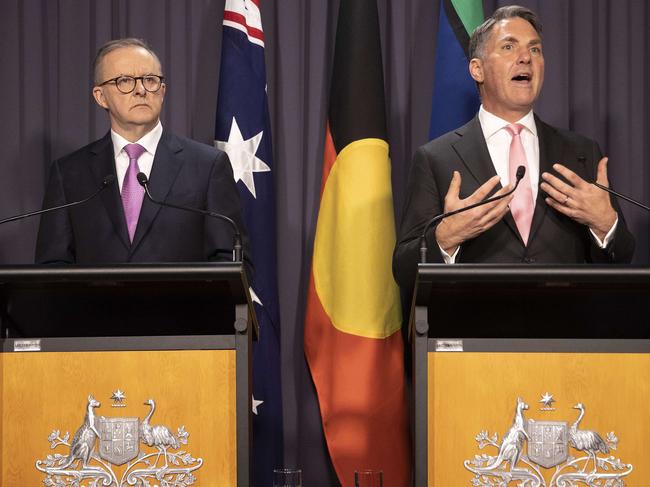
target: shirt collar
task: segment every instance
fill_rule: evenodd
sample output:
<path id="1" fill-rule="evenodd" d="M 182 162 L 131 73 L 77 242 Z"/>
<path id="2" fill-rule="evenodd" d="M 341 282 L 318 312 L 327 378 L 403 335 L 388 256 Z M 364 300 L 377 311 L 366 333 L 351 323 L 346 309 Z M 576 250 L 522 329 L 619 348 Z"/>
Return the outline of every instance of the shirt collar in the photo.
<path id="1" fill-rule="evenodd" d="M 161 138 L 163 129 L 160 120 L 159 120 L 155 127 L 149 132 L 142 137 L 142 138 L 135 142 L 145 148 L 147 152 L 154 156 L 156 151 L 157 146 Z M 116 158 L 121 152 L 127 144 L 131 143 L 112 129 L 111 130 L 111 137 L 114 150 L 114 154 Z"/>
<path id="2" fill-rule="evenodd" d="M 499 131 L 501 130 L 509 124 L 509 122 L 489 112 L 481 104 L 478 115 L 479 120 L 485 139 L 488 140 Z M 537 129 L 532 108 L 526 115 L 516 122 L 522 125 L 537 138 Z"/>

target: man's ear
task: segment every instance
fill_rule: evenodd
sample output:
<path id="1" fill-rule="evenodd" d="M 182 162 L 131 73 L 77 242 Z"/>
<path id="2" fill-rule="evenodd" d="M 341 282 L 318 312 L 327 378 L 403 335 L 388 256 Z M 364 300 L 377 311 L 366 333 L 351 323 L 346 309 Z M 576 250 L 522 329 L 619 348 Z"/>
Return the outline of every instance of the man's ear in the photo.
<path id="1" fill-rule="evenodd" d="M 482 83 L 484 80 L 484 76 L 482 62 L 479 58 L 471 58 L 469 65 L 469 71 L 472 78 L 478 83 Z"/>
<path id="2" fill-rule="evenodd" d="M 98 86 L 95 86 L 92 91 L 92 94 L 97 104 L 101 107 L 105 109 L 108 109 L 108 105 L 105 99 L 102 88 Z"/>

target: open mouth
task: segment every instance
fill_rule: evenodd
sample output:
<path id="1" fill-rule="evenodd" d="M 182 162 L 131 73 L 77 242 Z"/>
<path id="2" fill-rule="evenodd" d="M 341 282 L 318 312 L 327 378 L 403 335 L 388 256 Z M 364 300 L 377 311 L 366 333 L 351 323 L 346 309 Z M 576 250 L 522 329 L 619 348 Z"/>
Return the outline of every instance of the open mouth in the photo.
<path id="1" fill-rule="evenodd" d="M 513 81 L 524 83 L 528 83 L 532 80 L 532 76 L 531 75 L 526 73 L 522 73 L 517 75 L 513 77 L 512 78 Z"/>

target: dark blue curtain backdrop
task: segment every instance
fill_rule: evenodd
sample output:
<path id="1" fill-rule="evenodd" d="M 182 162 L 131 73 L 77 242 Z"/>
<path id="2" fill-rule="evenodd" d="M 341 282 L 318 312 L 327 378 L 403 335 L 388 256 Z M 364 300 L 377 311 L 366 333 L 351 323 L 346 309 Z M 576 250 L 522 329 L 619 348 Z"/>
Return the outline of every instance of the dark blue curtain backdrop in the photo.
<path id="1" fill-rule="evenodd" d="M 160 55 L 169 84 L 162 123 L 167 129 L 212 144 L 218 80 L 223 0 L 1 0 L 0 5 L 0 59 L 2 66 L 0 97 L 0 218 L 40 207 L 49 161 L 102 136 L 108 129 L 107 117 L 92 101 L 90 65 L 97 47 L 111 38 L 134 36 L 145 38 Z M 313 388 L 304 361 L 302 344 L 304 303 L 320 184 L 326 100 L 338 1 L 315 0 L 261 0 L 266 39 L 266 59 L 275 166 L 280 303 L 286 464 L 302 466 L 305 486 L 334 486 L 324 444 Z M 520 0 L 539 13 L 543 22 L 547 81 L 536 111 L 549 123 L 577 131 L 598 140 L 604 152 L 610 156 L 610 175 L 617 189 L 650 203 L 650 3 L 646 0 Z M 427 140 L 431 101 L 439 0 L 379 1 L 396 213 L 400 212 L 412 152 Z M 38 220 L 31 220 L 0 227 L 0 264 L 31 263 Z M 649 263 L 649 216 L 623 202 L 626 217 L 637 238 L 636 264 Z M 483 0 L 486 14 L 510 1 Z"/>

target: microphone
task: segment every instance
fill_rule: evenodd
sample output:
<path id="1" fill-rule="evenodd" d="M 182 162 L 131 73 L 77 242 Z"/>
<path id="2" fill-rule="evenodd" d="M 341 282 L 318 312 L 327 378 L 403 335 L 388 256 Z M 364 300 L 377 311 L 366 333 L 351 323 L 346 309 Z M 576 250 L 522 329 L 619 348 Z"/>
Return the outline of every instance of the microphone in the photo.
<path id="1" fill-rule="evenodd" d="M 57 206 L 14 216 L 0 220 L 0 225 L 6 223 L 51 212 L 83 204 L 94 198 L 108 187 L 112 185 L 115 179 L 114 175 L 110 174 L 105 176 L 99 189 L 89 196 L 81 200 Z"/>
<path id="2" fill-rule="evenodd" d="M 425 226 L 420 238 L 420 263 L 426 263 L 427 244 L 426 241 L 426 233 L 430 227 L 437 224 L 445 218 L 461 213 L 486 204 L 505 198 L 514 192 L 517 188 L 519 183 L 524 176 L 526 171 L 525 166 L 518 166 L 516 173 L 516 180 L 515 185 L 512 190 L 501 195 L 485 199 L 477 203 L 455 210 L 445 213 L 440 214 L 432 218 Z"/>
<path id="3" fill-rule="evenodd" d="M 137 179 L 140 185 L 144 188 L 147 197 L 153 204 L 191 212 L 223 220 L 229 223 L 233 229 L 233 262 L 242 262 L 242 244 L 240 231 L 236 223 L 230 218 L 224 215 L 212 211 L 178 205 L 157 200 L 152 197 L 149 188 L 149 181 L 147 177 L 144 173 L 140 172 L 137 175 Z"/>
<path id="4" fill-rule="evenodd" d="M 629 197 L 615 191 L 595 181 L 590 184 L 592 184 L 605 191 L 615 196 L 631 203 L 647 211 L 650 211 L 650 207 L 647 206 Z M 584 165 L 586 161 L 586 157 L 582 154 L 577 156 L 577 161 Z"/>
<path id="5" fill-rule="evenodd" d="M 605 191 L 617 197 L 625 200 L 647 211 L 650 211 L 650 207 L 647 206 L 629 197 L 615 191 L 609 188 L 594 181 L 592 184 Z"/>

